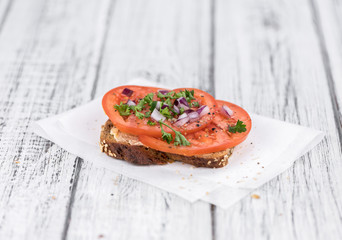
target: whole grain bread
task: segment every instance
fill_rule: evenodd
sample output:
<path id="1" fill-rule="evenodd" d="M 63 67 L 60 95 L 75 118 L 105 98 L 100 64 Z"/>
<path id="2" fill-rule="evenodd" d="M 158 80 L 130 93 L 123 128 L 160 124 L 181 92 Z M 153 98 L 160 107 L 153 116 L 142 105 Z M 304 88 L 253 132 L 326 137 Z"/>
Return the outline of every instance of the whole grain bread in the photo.
<path id="1" fill-rule="evenodd" d="M 110 120 L 108 120 L 102 127 L 100 139 L 100 145 L 101 151 L 114 158 L 124 160 L 134 164 L 143 165 L 149 165 L 156 164 L 158 165 L 165 164 L 176 161 L 187 163 L 197 167 L 218 168 L 225 167 L 228 163 L 228 159 L 231 155 L 233 151 L 233 148 L 227 149 L 222 151 L 206 154 L 191 156 L 186 156 L 177 154 L 162 152 L 145 146 L 139 141 L 137 136 L 124 133 L 117 129 Z"/>

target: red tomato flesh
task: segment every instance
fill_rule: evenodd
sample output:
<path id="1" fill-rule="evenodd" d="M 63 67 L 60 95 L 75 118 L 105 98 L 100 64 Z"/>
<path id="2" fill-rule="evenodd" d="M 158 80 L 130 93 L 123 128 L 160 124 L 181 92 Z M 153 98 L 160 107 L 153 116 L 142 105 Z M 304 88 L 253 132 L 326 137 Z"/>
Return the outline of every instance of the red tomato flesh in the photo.
<path id="1" fill-rule="evenodd" d="M 153 126 L 148 125 L 147 122 L 153 120 L 149 118 L 138 119 L 134 114 L 127 116 L 121 116 L 119 112 L 113 107 L 121 103 L 125 103 L 129 100 L 135 101 L 136 103 L 150 93 L 155 93 L 153 99 L 155 101 L 160 100 L 157 96 L 157 92 L 163 88 L 137 86 L 131 85 L 116 87 L 105 94 L 102 100 L 102 105 L 105 112 L 112 122 L 120 131 L 135 135 L 143 135 L 155 137 L 161 137 L 162 135 L 159 123 Z M 197 121 L 185 124 L 183 126 L 179 127 L 174 126 L 173 123 L 176 119 L 165 120 L 164 122 L 171 126 L 176 130 L 184 134 L 196 132 L 206 127 L 213 120 L 214 112 L 217 111 L 216 104 L 217 106 L 216 100 L 209 94 L 201 90 L 192 88 L 187 88 L 188 91 L 194 90 L 194 95 L 195 99 L 191 102 L 197 101 L 200 105 L 207 105 L 211 112 L 202 117 Z M 133 94 L 129 97 L 121 93 L 126 88 L 132 90 Z M 145 114 L 149 109 L 148 105 L 141 113 Z M 172 133 L 172 131 L 168 128 L 163 128 L 167 132 Z M 178 92 L 185 89 L 176 89 L 173 91 Z"/>
<path id="2" fill-rule="evenodd" d="M 247 112 L 239 106 L 225 101 L 217 100 L 218 108 L 215 113 L 215 117 L 213 121 L 203 129 L 196 132 L 184 135 L 190 143 L 190 146 L 174 146 L 173 143 L 169 144 L 160 138 L 157 138 L 145 135 L 140 135 L 139 140 L 145 145 L 149 147 L 160 151 L 178 154 L 187 156 L 191 156 L 216 152 L 231 148 L 243 142 L 247 137 L 251 129 L 252 124 L 251 119 Z M 242 121 L 246 126 L 247 131 L 240 133 L 232 133 L 228 131 L 229 125 L 234 126 L 238 120 Z M 220 110 L 224 104 L 234 111 L 232 118 L 222 114 Z"/>

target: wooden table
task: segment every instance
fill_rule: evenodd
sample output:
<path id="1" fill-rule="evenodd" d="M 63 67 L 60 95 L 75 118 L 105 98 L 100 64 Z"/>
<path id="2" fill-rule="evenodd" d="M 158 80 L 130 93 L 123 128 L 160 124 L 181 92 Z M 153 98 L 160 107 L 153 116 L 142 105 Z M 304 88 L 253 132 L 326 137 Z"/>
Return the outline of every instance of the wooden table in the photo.
<path id="1" fill-rule="evenodd" d="M 171 1 L 151 0 L 140 1 L 126 0 L 13 0 L 0 0 L 0 137 L 0 239 L 249 239 L 342 239 L 342 164 L 341 149 L 342 127 L 342 0 L 337 0 L 259 0 L 175 0 Z M 287 171 L 255 191 L 261 199 L 246 198 L 226 211 L 204 202 L 192 204 L 170 193 L 100 168 L 70 154 L 54 144 L 31 133 L 28 126 L 31 122 L 66 111 L 101 95 L 107 90 L 134 77 L 142 77 L 159 82 L 180 86 L 189 85 L 207 90 L 218 98 L 228 99 L 255 113 L 322 130 L 326 133 L 326 138 L 312 151 L 300 159 Z"/>

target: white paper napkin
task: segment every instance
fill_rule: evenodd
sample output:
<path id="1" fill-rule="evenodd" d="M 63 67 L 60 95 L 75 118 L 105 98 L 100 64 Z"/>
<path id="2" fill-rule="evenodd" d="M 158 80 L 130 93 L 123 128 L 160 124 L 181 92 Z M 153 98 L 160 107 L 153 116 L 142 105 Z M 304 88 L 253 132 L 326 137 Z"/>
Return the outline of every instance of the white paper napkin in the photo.
<path id="1" fill-rule="evenodd" d="M 100 151 L 99 142 L 101 127 L 108 118 L 104 113 L 101 104 L 101 99 L 97 99 L 82 106 L 62 114 L 35 122 L 32 126 L 35 133 L 57 144 L 63 148 L 87 161 L 91 161 L 96 165 L 109 169 L 127 176 L 150 184 L 182 197 L 192 202 L 200 199 L 211 203 L 223 208 L 227 208 L 238 201 L 256 188 L 275 177 L 292 165 L 294 161 L 312 148 L 322 140 L 324 134 L 319 131 L 280 121 L 251 114 L 253 126 L 249 136 L 244 142 L 235 148 L 227 166 L 219 169 L 198 168 L 178 162 L 161 166 L 138 166 L 109 157 Z M 139 79 L 129 84 L 156 86 L 157 84 Z"/>

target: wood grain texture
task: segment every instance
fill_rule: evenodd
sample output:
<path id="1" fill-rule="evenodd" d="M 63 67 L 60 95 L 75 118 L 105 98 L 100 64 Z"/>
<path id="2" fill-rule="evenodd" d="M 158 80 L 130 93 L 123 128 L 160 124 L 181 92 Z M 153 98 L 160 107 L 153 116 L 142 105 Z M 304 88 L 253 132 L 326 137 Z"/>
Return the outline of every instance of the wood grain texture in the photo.
<path id="1" fill-rule="evenodd" d="M 342 54 L 342 4 L 340 0 L 260 1 L 206 0 L 172 1 L 96 0 L 86 1 L 0 0 L 0 239 L 229 239 L 342 239 L 342 158 L 341 154 Z M 79 105 L 134 77 L 142 77 L 176 87 L 195 86 L 243 106 L 249 111 L 322 130 L 327 134 L 325 140 L 311 152 L 303 157 L 292 168 L 254 192 L 262 197 L 258 200 L 248 197 L 226 211 L 202 202 L 192 204 L 174 195 L 145 184 L 94 166 L 66 152 L 50 142 L 31 134 L 27 129 L 30 122 L 56 114 Z"/>
<path id="2" fill-rule="evenodd" d="M 341 47 L 342 37 L 342 29 L 341 25 L 342 21 L 342 1 L 328 1 L 324 2 L 311 0 L 311 6 L 313 14 L 313 18 L 317 34 L 321 48 L 322 55 L 327 78 L 327 83 L 329 87 L 331 99 L 335 113 L 335 120 L 339 136 L 340 143 L 342 144 L 342 66 L 342 51 Z"/>
<path id="3" fill-rule="evenodd" d="M 28 125 L 33 121 L 64 111 L 89 99 L 95 75 L 103 29 L 101 29 L 103 13 L 106 9 L 107 2 L 92 1 L 85 5 L 80 1 L 42 1 L 38 0 L 22 1 L 13 1 L 0 32 L 0 120 L 0 152 L 1 156 L 0 167 L 0 239 L 62 239 L 74 181 L 77 176 L 80 162 L 75 157 L 49 142 L 29 132 Z"/>
<path id="4" fill-rule="evenodd" d="M 5 24 L 7 20 L 7 18 L 12 8 L 13 2 L 14 1 L 8 0 L 2 0 L 4 1 L 0 1 L 0 34 L 2 30 L 2 29 Z"/>
<path id="5" fill-rule="evenodd" d="M 216 92 L 218 98 L 224 98 L 240 104 L 247 109 L 256 113 L 323 130 L 327 135 L 324 141 L 313 151 L 303 157 L 290 169 L 256 191 L 261 197 L 259 201 L 248 197 L 226 212 L 217 209 L 216 228 L 217 239 L 224 239 L 228 236 L 232 239 L 338 239 L 342 237 L 341 205 L 342 179 L 339 175 L 342 170 L 339 138 L 334 118 L 334 109 L 332 104 L 320 46 L 313 20 L 313 14 L 310 3 L 306 1 L 285 2 L 281 1 L 218 1 L 216 23 Z"/>
<path id="6" fill-rule="evenodd" d="M 68 235 L 68 239 L 94 239 L 98 238 L 121 239 L 184 239 L 194 237 L 200 239 L 210 239 L 210 211 L 207 203 L 200 202 L 192 204 L 167 192 L 162 191 L 144 183 L 137 181 L 131 179 L 107 170 L 98 168 L 89 163 L 85 162 L 82 168 L 78 184 Z"/>
<path id="7" fill-rule="evenodd" d="M 100 96 L 115 85 L 124 84 L 128 80 L 135 77 L 141 77 L 175 86 L 195 86 L 210 90 L 209 74 L 210 64 L 210 1 L 156 1 L 152 0 L 143 2 L 131 1 L 115 1 L 112 18 L 109 23 L 108 39 L 104 48 L 95 96 Z M 211 220 L 210 205 L 203 202 L 192 204 L 171 194 L 148 185 L 116 174 L 110 171 L 96 168 L 91 164 L 85 162 L 81 171 L 75 198 L 68 235 L 69 239 L 95 238 L 100 237 L 118 239 L 191 239 L 211 239 Z"/>

